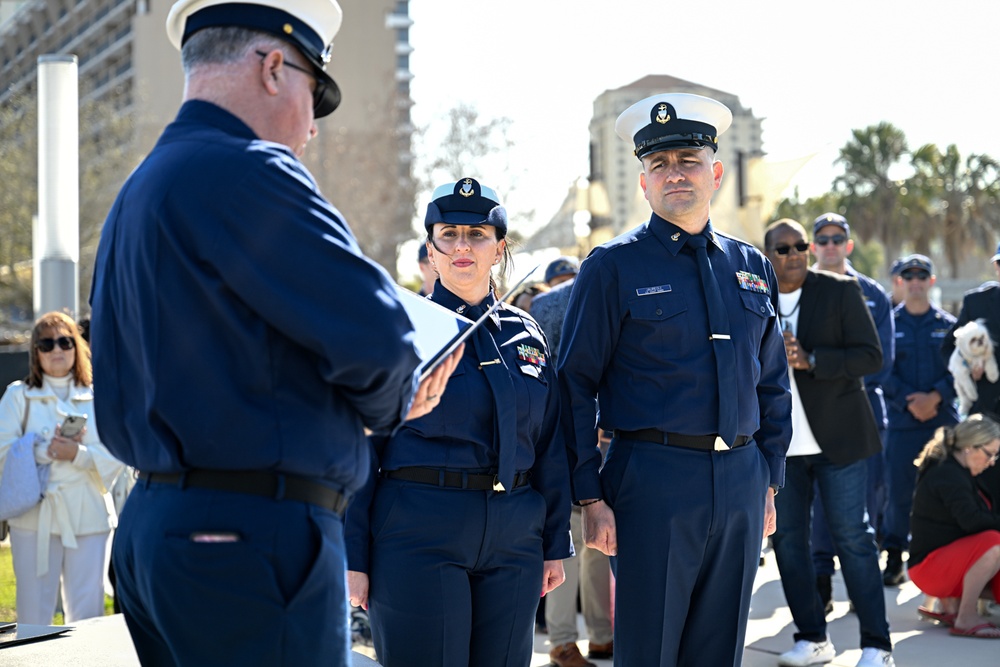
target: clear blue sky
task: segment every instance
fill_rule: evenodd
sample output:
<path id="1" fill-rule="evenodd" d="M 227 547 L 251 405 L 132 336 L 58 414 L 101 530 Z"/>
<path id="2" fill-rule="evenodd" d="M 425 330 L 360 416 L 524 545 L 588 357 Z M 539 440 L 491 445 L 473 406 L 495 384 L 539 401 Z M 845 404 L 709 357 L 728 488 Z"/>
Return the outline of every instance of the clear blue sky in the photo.
<path id="1" fill-rule="evenodd" d="M 587 171 L 588 129 L 593 101 L 602 91 L 619 87 L 650 74 L 668 74 L 734 93 L 764 121 L 764 149 L 774 160 L 819 153 L 794 182 L 805 196 L 826 191 L 835 173 L 836 150 L 850 139 L 850 130 L 888 120 L 904 131 L 913 149 L 924 143 L 957 144 L 963 156 L 975 151 L 1000 158 L 1000 127 L 995 120 L 1000 103 L 999 0 L 954 0 L 947 2 L 877 0 L 816 3 L 786 0 L 727 0 L 699 3 L 664 0 L 504 0 L 471 0 L 459 3 L 414 0 L 410 1 L 414 115 L 417 125 L 431 124 L 458 102 L 475 105 L 484 117 L 506 116 L 513 120 L 512 136 L 517 143 L 509 162 L 522 171 L 519 187 L 507 201 L 508 207 L 535 208 L 538 225 L 547 221 L 561 202 L 568 186 Z M 503 180 L 483 172 L 484 182 Z"/>

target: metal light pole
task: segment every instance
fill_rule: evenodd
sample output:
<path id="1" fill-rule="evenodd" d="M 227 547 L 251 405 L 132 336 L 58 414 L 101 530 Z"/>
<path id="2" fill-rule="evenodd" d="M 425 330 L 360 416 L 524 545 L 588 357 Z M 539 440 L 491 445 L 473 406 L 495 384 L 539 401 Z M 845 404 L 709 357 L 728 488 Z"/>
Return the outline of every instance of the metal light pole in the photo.
<path id="1" fill-rule="evenodd" d="M 67 310 L 72 317 L 78 316 L 79 206 L 79 133 L 77 56 L 73 55 L 43 55 L 38 58 L 38 216 L 33 242 L 35 274 L 33 304 L 36 317 L 46 312 Z"/>

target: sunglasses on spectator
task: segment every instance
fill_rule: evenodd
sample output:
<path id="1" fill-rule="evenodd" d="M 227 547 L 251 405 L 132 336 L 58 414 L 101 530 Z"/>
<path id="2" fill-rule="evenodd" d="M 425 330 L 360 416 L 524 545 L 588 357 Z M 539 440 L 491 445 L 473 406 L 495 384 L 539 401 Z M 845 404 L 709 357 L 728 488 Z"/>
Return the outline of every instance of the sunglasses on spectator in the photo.
<path id="1" fill-rule="evenodd" d="M 780 256 L 786 256 L 794 249 L 799 254 L 805 254 L 809 248 L 808 242 L 802 241 L 792 245 L 782 244 L 774 246 L 773 249 L 776 254 Z"/>
<path id="2" fill-rule="evenodd" d="M 65 336 L 61 336 L 57 338 L 42 338 L 38 340 L 36 346 L 39 351 L 46 353 L 53 351 L 56 345 L 58 345 L 60 349 L 66 351 L 74 349 L 75 345 L 75 342 L 73 338 Z"/>
<path id="3" fill-rule="evenodd" d="M 900 274 L 900 275 L 903 280 L 908 282 L 915 279 L 920 280 L 928 280 L 930 277 L 930 273 L 925 271 L 907 271 Z"/>
<path id="4" fill-rule="evenodd" d="M 834 235 L 820 235 L 815 237 L 815 244 L 822 246 L 826 246 L 831 242 L 835 245 L 839 246 L 845 244 L 848 236 L 841 234 Z"/>

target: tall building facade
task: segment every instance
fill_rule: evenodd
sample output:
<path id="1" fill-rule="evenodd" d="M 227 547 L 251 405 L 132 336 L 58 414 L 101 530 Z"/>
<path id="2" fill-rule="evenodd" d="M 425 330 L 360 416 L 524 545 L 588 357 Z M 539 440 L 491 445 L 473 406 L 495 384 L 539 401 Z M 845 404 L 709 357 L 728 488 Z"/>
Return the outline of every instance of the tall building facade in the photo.
<path id="1" fill-rule="evenodd" d="M 394 274 L 395 268 L 395 244 L 398 237 L 409 237 L 414 203 L 410 161 L 410 96 L 408 0 L 338 0 L 344 11 L 344 23 L 335 41 L 330 70 L 343 91 L 344 103 L 334 114 L 318 121 L 319 135 L 310 145 L 305 160 L 326 195 L 341 207 L 368 253 Z M 150 150 L 163 127 L 173 119 L 183 96 L 183 79 L 178 54 L 166 37 L 164 26 L 173 0 L 0 0 L 0 105 L 36 103 L 37 57 L 46 54 L 75 54 L 78 58 L 81 108 L 89 102 L 100 102 L 102 110 L 129 118 L 130 133 L 115 140 L 128 142 L 136 159 Z M 135 164 L 120 164 L 120 184 Z M 81 141 L 91 132 L 101 130 L 80 126 Z"/>
<path id="2" fill-rule="evenodd" d="M 616 234 L 640 224 L 649 218 L 650 211 L 639 185 L 640 164 L 633 152 L 634 146 L 618 137 L 614 129 L 616 118 L 632 104 L 655 94 L 667 92 L 691 93 L 717 99 L 731 109 L 734 117 L 732 126 L 720 139 L 717 157 L 724 165 L 723 185 L 712 200 L 713 225 L 722 230 L 751 240 L 760 224 L 747 211 L 749 184 L 749 161 L 763 156 L 761 122 L 748 108 L 743 107 L 736 95 L 667 75 L 650 75 L 622 87 L 606 91 L 596 98 L 590 127 L 591 147 L 591 181 L 603 183 L 607 194 L 610 216 L 604 223 Z M 595 234 L 600 232 L 601 224 L 595 224 Z"/>

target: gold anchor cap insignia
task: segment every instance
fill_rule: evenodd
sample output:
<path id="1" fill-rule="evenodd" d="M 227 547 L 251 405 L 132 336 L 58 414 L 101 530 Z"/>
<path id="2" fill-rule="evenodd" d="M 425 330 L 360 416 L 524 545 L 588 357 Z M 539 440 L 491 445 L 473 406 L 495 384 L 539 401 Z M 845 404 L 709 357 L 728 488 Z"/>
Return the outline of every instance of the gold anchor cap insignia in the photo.
<path id="1" fill-rule="evenodd" d="M 657 114 L 655 118 L 656 122 L 661 124 L 665 124 L 671 120 L 671 116 L 667 112 L 667 106 L 665 103 L 661 103 L 657 108 Z"/>
<path id="2" fill-rule="evenodd" d="M 462 185 L 458 193 L 459 194 L 464 197 L 469 197 L 473 195 L 474 191 L 472 185 L 472 178 L 466 178 L 462 183 Z"/>

